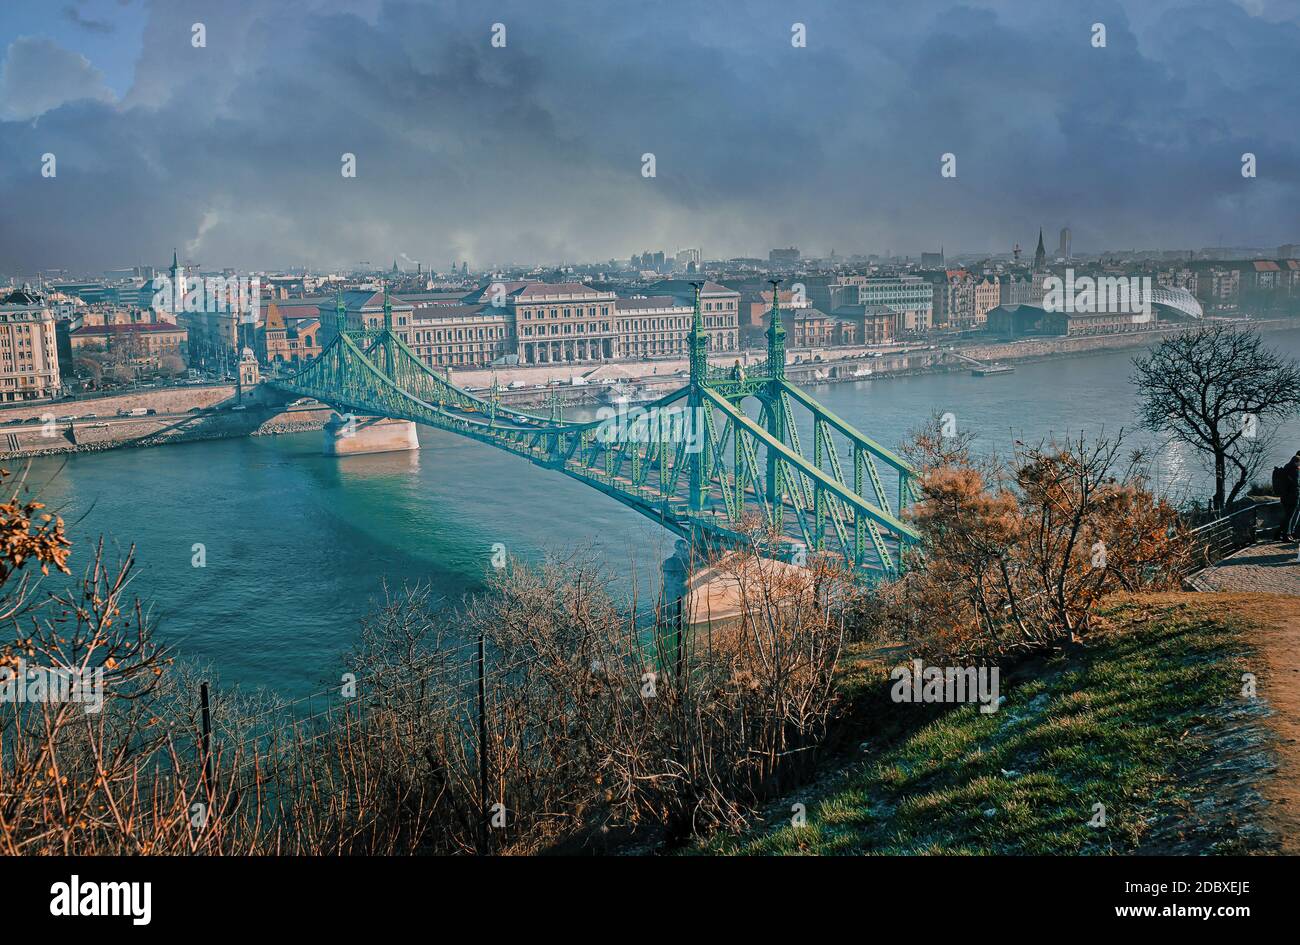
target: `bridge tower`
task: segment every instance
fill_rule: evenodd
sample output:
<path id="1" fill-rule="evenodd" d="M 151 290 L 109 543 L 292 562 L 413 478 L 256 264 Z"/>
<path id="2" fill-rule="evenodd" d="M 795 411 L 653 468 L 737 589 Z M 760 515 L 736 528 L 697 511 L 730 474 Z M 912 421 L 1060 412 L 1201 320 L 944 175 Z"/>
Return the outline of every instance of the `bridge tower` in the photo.
<path id="1" fill-rule="evenodd" d="M 708 347 L 709 341 L 702 314 L 701 294 L 703 282 L 691 282 L 694 289 L 694 308 L 692 329 L 689 341 L 690 375 L 690 389 L 687 401 L 688 412 L 687 423 L 693 424 L 699 421 L 708 407 L 703 392 L 708 374 Z M 704 466 L 706 459 L 704 450 L 689 454 L 689 485 L 688 508 L 691 513 L 700 513 L 704 509 L 708 485 L 708 477 Z M 660 449 L 667 448 L 665 443 Z"/>
<path id="2" fill-rule="evenodd" d="M 342 290 L 337 290 L 336 295 L 335 326 L 337 337 L 342 338 L 345 333 L 347 326 L 347 320 L 346 307 L 343 299 Z"/>
<path id="3" fill-rule="evenodd" d="M 768 377 L 767 390 L 764 398 L 767 416 L 767 430 L 776 441 L 785 443 L 787 421 L 783 386 L 785 379 L 785 340 L 786 332 L 782 323 L 779 304 L 779 286 L 783 279 L 769 279 L 773 296 L 769 327 L 767 331 L 768 353 Z M 784 468 L 774 450 L 767 449 L 767 473 L 768 501 L 772 509 L 781 509 L 785 491 Z"/>
<path id="4" fill-rule="evenodd" d="M 391 300 L 386 282 L 383 289 L 383 326 L 382 349 L 384 353 L 383 373 L 391 379 L 395 378 L 395 366 L 392 336 L 393 325 Z"/>

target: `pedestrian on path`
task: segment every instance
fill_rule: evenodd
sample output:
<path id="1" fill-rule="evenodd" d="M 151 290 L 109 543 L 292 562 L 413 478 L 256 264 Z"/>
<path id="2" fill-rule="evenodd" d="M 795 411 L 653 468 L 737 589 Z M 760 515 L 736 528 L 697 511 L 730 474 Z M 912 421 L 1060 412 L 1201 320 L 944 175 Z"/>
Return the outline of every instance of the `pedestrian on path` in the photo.
<path id="1" fill-rule="evenodd" d="M 1297 533 L 1300 523 L 1296 521 L 1300 514 L 1300 451 L 1284 466 L 1274 470 L 1274 485 L 1281 501 L 1281 518 L 1277 541 L 1295 540 L 1300 537 Z"/>

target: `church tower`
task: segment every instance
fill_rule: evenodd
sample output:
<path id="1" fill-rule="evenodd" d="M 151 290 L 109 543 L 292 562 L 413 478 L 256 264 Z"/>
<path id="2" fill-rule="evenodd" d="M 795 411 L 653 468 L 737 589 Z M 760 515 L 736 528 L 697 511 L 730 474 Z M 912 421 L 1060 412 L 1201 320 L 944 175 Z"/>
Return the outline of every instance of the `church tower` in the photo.
<path id="1" fill-rule="evenodd" d="M 170 308 L 173 317 L 183 310 L 185 296 L 187 289 L 184 268 L 179 264 L 176 250 L 174 247 L 170 278 L 171 276 L 172 301 Z"/>
<path id="2" fill-rule="evenodd" d="M 1037 246 L 1035 253 L 1033 267 L 1035 271 L 1042 271 L 1046 264 L 1046 259 L 1043 235 L 1043 232 L 1040 226 L 1040 231 Z"/>

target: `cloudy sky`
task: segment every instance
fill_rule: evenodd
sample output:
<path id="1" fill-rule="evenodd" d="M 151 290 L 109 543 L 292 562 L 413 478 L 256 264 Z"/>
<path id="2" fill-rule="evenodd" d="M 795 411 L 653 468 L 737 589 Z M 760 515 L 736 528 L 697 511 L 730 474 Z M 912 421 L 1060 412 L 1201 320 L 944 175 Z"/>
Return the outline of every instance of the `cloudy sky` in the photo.
<path id="1" fill-rule="evenodd" d="M 207 266 L 321 268 L 405 258 L 441 268 L 467 257 L 472 265 L 609 259 L 648 249 L 702 246 L 707 256 L 764 255 L 772 246 L 799 245 L 806 253 L 1002 251 L 1070 223 L 1079 249 L 1269 245 L 1300 241 L 1300 0 L 715 0 L 0 0 L 0 273 L 60 267 L 84 271 L 169 261 L 172 247 Z M 1244 152 L 1256 154 L 1258 177 L 1242 178 Z M 939 174 L 942 154 L 956 155 L 956 178 Z M 807 48 L 791 45 L 793 23 L 806 26 Z M 340 174 L 345 152 L 356 154 L 356 178 Z M 505 24 L 505 48 L 491 46 L 493 23 Z M 1106 26 L 1106 48 L 1092 46 L 1093 23 Z M 56 177 L 40 175 L 45 153 L 56 155 Z M 655 155 L 656 177 L 641 176 L 644 153 Z M 205 24 L 206 47 L 192 45 L 193 24 Z"/>

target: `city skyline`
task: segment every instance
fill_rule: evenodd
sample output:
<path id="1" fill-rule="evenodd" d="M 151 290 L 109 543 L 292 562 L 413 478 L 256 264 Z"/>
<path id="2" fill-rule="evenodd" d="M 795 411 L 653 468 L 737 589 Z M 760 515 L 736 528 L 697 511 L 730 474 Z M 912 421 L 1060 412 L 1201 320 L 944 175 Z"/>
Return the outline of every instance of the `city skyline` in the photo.
<path id="1" fill-rule="evenodd" d="M 37 3 L 10 4 L 0 26 L 0 200 L 14 224 L 0 230 L 0 271 L 97 270 L 151 262 L 178 240 L 182 255 L 244 269 L 349 268 L 363 260 L 439 269 L 452 259 L 486 264 L 624 259 L 647 248 L 703 247 L 711 258 L 755 255 L 775 246 L 806 246 L 806 255 L 936 251 L 1000 254 L 1069 223 L 1076 255 L 1122 246 L 1269 246 L 1291 242 L 1300 207 L 1300 150 L 1277 119 L 1296 98 L 1284 67 L 1300 35 L 1295 4 L 1210 2 L 1188 10 L 1173 4 L 936 4 L 904 11 L 759 3 L 744 20 L 671 2 L 631 14 L 594 6 L 542 11 L 506 1 L 485 12 L 466 5 L 312 0 L 270 8 L 87 0 L 53 18 Z M 356 155 L 356 178 L 339 172 L 343 154 Z M 942 155 L 955 155 L 956 178 L 941 176 Z M 1241 175 L 1244 153 L 1256 155 L 1256 178 Z M 41 178 L 46 153 L 57 157 L 57 176 Z M 1105 48 L 1093 46 L 1095 23 L 1106 26 Z M 202 22 L 205 46 L 193 46 L 192 25 Z M 655 177 L 643 177 L 645 154 L 654 154 Z M 794 25 L 803 24 L 807 47 L 794 45 Z"/>

